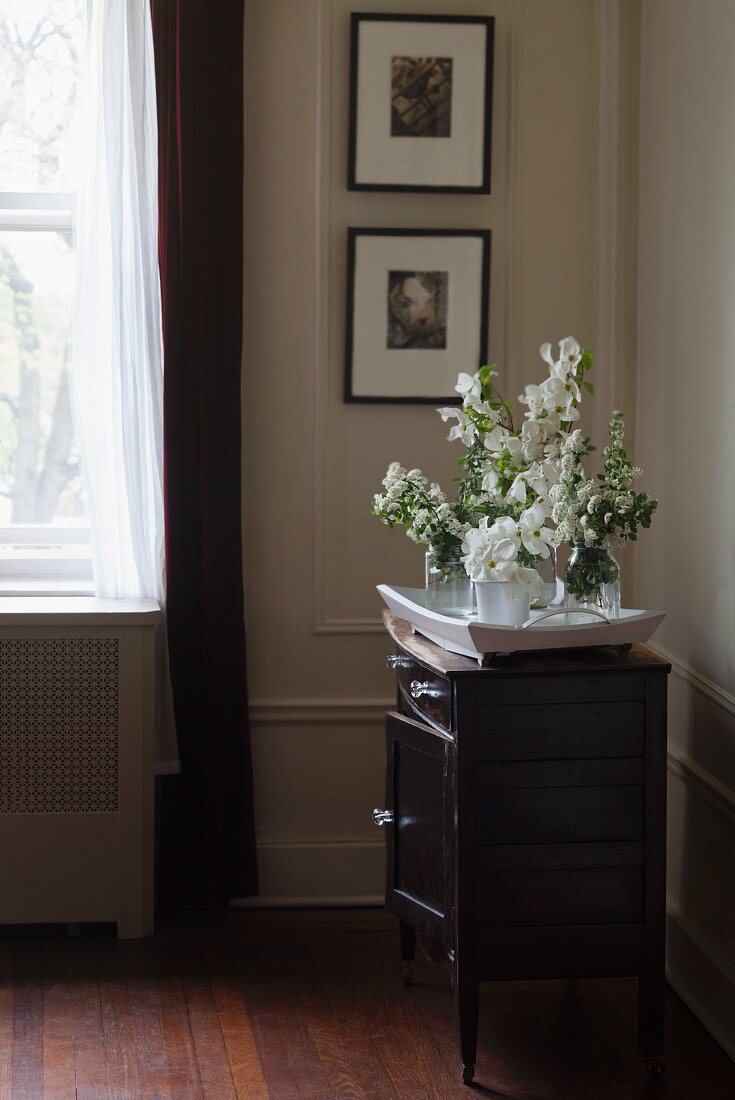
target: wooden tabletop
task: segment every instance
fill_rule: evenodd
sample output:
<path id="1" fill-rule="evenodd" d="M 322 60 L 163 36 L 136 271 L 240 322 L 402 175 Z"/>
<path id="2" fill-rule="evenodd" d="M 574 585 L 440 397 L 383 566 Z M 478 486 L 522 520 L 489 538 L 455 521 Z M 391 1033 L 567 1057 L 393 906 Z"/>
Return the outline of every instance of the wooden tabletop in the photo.
<path id="1" fill-rule="evenodd" d="M 647 671 L 664 668 L 669 672 L 671 666 L 645 646 L 635 644 L 629 651 L 622 653 L 612 647 L 600 647 L 512 654 L 496 658 L 490 667 L 480 667 L 475 659 L 449 652 L 418 633 L 414 633 L 411 625 L 386 609 L 383 613 L 383 619 L 390 636 L 401 648 L 427 667 L 450 678 L 472 674 L 491 675 L 501 673 L 533 674 L 584 671 L 588 672 L 611 671 Z"/>

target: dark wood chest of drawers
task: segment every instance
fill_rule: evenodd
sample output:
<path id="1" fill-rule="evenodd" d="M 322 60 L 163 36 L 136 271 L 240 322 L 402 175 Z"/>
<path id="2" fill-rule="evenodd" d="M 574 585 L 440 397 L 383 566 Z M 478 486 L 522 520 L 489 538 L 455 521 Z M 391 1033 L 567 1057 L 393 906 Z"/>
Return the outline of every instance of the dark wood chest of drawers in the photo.
<path id="1" fill-rule="evenodd" d="M 400 919 L 405 978 L 409 980 L 417 933 L 428 956 L 449 968 L 455 993 L 464 1081 L 469 1084 L 474 1074 L 478 1019 L 478 984 L 481 980 L 596 977 L 633 974 L 639 978 L 639 1049 L 656 1071 L 663 1048 L 667 664 L 640 646 L 623 655 L 605 649 L 508 657 L 487 670 L 412 633 L 409 626 L 386 612 L 384 621 L 396 645 L 397 707 L 387 715 L 387 784 L 385 809 L 375 819 L 386 826 L 387 862 L 386 907 Z"/>

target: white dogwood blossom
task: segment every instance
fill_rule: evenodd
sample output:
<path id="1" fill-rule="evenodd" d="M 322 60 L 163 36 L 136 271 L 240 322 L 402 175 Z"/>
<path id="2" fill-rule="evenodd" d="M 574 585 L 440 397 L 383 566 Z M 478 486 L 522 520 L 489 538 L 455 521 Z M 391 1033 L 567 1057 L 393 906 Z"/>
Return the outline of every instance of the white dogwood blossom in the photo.
<path id="1" fill-rule="evenodd" d="M 472 376 L 466 373 L 462 372 L 458 376 L 457 384 L 454 386 L 456 392 L 462 396 L 463 400 L 466 404 L 478 404 L 481 400 L 481 383 L 478 375 Z"/>
<path id="2" fill-rule="evenodd" d="M 474 422 L 468 414 L 459 408 L 446 407 L 438 410 L 442 418 L 445 422 L 451 419 L 455 419 L 459 422 L 451 428 L 447 438 L 450 442 L 458 439 L 467 447 L 471 447 L 478 435 L 478 431 Z"/>
<path id="3" fill-rule="evenodd" d="M 542 582 L 537 570 L 520 559 L 527 557 L 529 561 L 536 557 L 549 557 L 549 544 L 554 535 L 551 531 L 542 527 L 545 516 L 543 506 L 535 505 L 523 513 L 519 523 L 512 516 L 502 516 L 491 524 L 485 516 L 478 525 L 465 533 L 462 544 L 462 561 L 469 576 L 474 580 L 490 580 L 516 586 L 516 591 L 509 590 L 509 595 L 519 595 L 521 590 L 531 590 L 536 596 L 540 593 Z"/>
<path id="4" fill-rule="evenodd" d="M 527 551 L 531 554 L 545 559 L 549 557 L 549 545 L 553 543 L 554 535 L 552 529 L 543 526 L 548 515 L 542 503 L 536 502 L 521 515 L 518 527 L 521 540 Z"/>
<path id="5" fill-rule="evenodd" d="M 561 340 L 556 357 L 549 342 L 541 346 L 540 354 L 548 369 L 548 376 L 540 383 L 527 385 L 519 400 L 527 407 L 520 428 L 514 428 L 509 405 L 498 398 L 491 381 L 493 373 L 486 368 L 473 376 L 463 373 L 458 378 L 456 390 L 463 398 L 463 409 L 445 408 L 438 410 L 444 420 L 457 420 L 449 434 L 449 440 L 461 440 L 471 453 L 477 444 L 488 452 L 484 464 L 477 458 L 475 466 L 478 490 L 486 495 L 492 505 L 499 508 L 505 504 L 509 510 L 522 509 L 540 498 L 548 503 L 551 488 L 558 482 L 560 474 L 560 448 L 578 418 L 583 376 L 592 363 L 572 336 Z"/>

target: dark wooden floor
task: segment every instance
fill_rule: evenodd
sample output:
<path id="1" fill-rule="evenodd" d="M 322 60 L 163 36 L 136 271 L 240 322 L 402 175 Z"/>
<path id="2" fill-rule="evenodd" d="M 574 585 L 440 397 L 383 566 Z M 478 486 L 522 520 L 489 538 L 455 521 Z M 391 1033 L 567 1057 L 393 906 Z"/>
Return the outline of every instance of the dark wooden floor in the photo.
<path id="1" fill-rule="evenodd" d="M 735 1098 L 735 1067 L 672 992 L 668 995 L 667 1077 L 649 1083 L 635 1049 L 636 984 L 629 980 L 496 983 L 483 986 L 476 1086 L 472 1091 L 459 1084 L 451 994 L 444 973 L 418 959 L 414 986 L 401 985 L 396 923 L 378 911 L 229 913 L 217 918 L 196 917 L 161 928 L 153 941 L 123 944 L 103 939 L 28 938 L 0 940 L 0 1100 L 131 1098 L 271 1098 L 390 1097 L 413 1098 L 487 1097 L 562 1100 L 623 1100 L 634 1097 L 722 1100 Z"/>

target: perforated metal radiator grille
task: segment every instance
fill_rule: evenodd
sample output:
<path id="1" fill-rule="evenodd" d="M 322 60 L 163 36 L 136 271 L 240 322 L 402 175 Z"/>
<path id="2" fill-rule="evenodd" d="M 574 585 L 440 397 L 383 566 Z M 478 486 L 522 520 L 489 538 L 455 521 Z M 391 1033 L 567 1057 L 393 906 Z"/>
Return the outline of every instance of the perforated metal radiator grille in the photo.
<path id="1" fill-rule="evenodd" d="M 0 639 L 0 813 L 98 812 L 117 810 L 118 675 L 118 639 L 61 639 Z"/>

